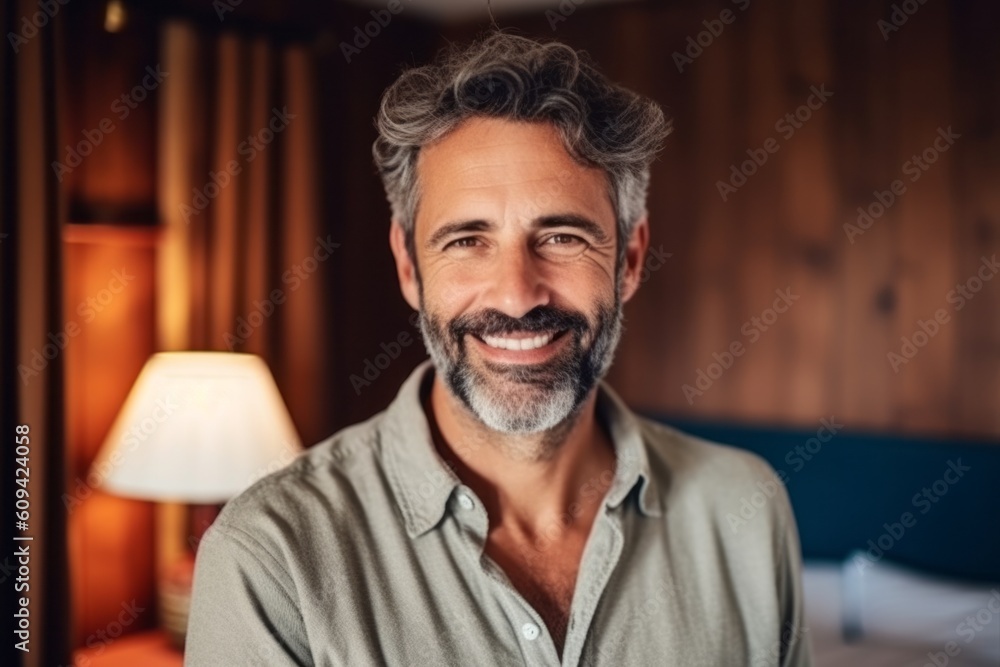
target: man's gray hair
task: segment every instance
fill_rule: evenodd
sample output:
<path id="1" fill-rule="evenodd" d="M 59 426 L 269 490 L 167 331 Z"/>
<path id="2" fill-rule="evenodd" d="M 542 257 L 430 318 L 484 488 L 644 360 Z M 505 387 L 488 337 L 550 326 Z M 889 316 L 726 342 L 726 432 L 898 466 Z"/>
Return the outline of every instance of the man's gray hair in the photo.
<path id="1" fill-rule="evenodd" d="M 394 219 L 401 224 L 411 245 L 418 200 L 417 164 L 420 150 L 449 133 L 466 119 L 479 116 L 527 122 L 549 122 L 557 128 L 570 155 L 581 164 L 603 169 L 608 177 L 611 202 L 617 216 L 620 255 L 633 228 L 645 212 L 650 166 L 671 128 L 658 104 L 611 82 L 594 68 L 585 55 L 559 42 L 546 43 L 495 31 L 464 49 L 452 49 L 434 63 L 406 70 L 384 93 L 376 122 L 379 135 L 373 146 L 373 156 L 385 188 Z"/>

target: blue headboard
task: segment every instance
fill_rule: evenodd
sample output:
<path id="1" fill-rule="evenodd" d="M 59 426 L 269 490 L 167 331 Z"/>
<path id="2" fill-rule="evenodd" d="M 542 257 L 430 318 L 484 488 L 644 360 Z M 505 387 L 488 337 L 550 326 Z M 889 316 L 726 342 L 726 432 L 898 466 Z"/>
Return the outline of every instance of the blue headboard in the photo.
<path id="1" fill-rule="evenodd" d="M 797 518 L 804 558 L 842 560 L 855 550 L 870 551 L 871 555 L 934 573 L 977 581 L 1000 582 L 1000 442 L 944 440 L 856 432 L 844 427 L 822 443 L 814 431 L 703 422 L 657 417 L 661 421 L 698 437 L 747 449 L 767 459 L 774 468 L 787 474 L 786 486 Z M 905 512 L 910 512 L 909 527 L 900 522 Z"/>

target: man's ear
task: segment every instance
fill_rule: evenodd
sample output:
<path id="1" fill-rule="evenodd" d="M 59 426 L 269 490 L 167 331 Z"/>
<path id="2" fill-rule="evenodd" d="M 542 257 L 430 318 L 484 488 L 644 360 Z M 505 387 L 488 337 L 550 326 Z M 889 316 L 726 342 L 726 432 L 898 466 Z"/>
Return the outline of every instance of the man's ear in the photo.
<path id="1" fill-rule="evenodd" d="M 624 259 L 625 264 L 622 285 L 622 301 L 627 302 L 635 293 L 639 286 L 649 243 L 649 235 L 648 216 L 644 215 L 634 226 L 627 243 Z"/>
<path id="2" fill-rule="evenodd" d="M 390 245 L 396 264 L 398 278 L 402 295 L 409 305 L 415 310 L 419 310 L 420 306 L 419 289 L 415 259 L 411 257 L 407 248 L 406 234 L 401 223 L 394 219 L 391 224 L 389 237 Z"/>

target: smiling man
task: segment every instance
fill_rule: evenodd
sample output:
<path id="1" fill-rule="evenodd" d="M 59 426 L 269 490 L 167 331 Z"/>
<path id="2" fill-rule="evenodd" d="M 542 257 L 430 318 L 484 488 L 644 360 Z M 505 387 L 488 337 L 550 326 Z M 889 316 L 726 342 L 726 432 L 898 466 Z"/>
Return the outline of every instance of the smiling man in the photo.
<path id="1" fill-rule="evenodd" d="M 189 665 L 808 665 L 809 657 L 802 612 L 797 531 L 784 490 L 769 466 L 749 453 L 702 441 L 636 416 L 602 382 L 621 334 L 623 305 L 637 290 L 650 234 L 645 209 L 649 167 L 670 127 L 656 104 L 609 82 L 571 48 L 495 33 L 467 48 L 451 52 L 433 65 L 408 70 L 385 92 L 374 153 L 392 209 L 390 243 L 403 296 L 417 312 L 431 360 L 417 367 L 386 411 L 319 444 L 286 469 L 266 478 L 228 504 L 200 547 L 186 658 Z M 767 488 L 769 500 L 750 521 L 730 525 L 745 499 Z"/>

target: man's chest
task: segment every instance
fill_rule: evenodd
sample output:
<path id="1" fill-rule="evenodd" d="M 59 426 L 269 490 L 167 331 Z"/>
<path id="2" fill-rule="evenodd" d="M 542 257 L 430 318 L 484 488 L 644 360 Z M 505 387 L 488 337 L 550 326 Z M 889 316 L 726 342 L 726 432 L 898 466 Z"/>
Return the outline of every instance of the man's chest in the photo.
<path id="1" fill-rule="evenodd" d="M 303 616 L 317 665 L 353 664 L 366 665 L 482 664 L 485 655 L 495 665 L 593 665 L 648 664 L 668 658 L 678 664 L 695 664 L 704 657 L 711 664 L 732 664 L 724 656 L 748 656 L 746 641 L 760 631 L 743 623 L 771 620 L 755 600 L 756 613 L 749 619 L 741 618 L 716 576 L 706 578 L 671 551 L 657 525 L 637 518 L 622 526 L 600 525 L 590 542 L 572 547 L 547 542 L 530 551 L 519 545 L 486 545 L 456 521 L 448 521 L 416 541 L 403 534 L 391 540 L 384 532 L 373 543 L 337 541 L 337 568 L 310 569 L 298 589 L 303 596 Z M 691 543 L 690 547 L 711 558 L 710 544 Z M 721 570 L 721 561 L 709 567 Z"/>
<path id="2" fill-rule="evenodd" d="M 561 647 L 564 642 L 583 554 L 586 542 L 586 535 L 573 532 L 564 533 L 555 538 L 536 540 L 514 538 L 501 531 L 495 531 L 489 537 L 484 552 L 501 568 L 511 584 L 525 600 L 543 619 L 557 646 Z"/>

